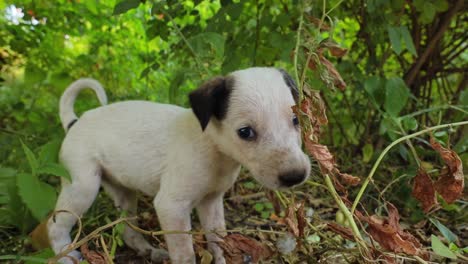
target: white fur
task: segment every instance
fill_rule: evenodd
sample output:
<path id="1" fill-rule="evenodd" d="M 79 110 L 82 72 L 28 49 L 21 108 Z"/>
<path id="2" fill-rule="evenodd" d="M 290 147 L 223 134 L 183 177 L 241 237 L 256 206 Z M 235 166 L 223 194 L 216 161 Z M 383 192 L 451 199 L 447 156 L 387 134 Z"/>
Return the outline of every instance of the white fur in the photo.
<path id="1" fill-rule="evenodd" d="M 60 157 L 72 176 L 72 183 L 64 182 L 55 210 L 68 210 L 81 215 L 91 206 L 101 185 L 114 200 L 116 205 L 132 214 L 136 213 L 136 191 L 140 191 L 155 198 L 154 205 L 163 230 L 191 230 L 190 215 L 192 209 L 196 207 L 203 229 L 207 231 L 225 230 L 222 195 L 232 186 L 238 175 L 242 163 L 259 182 L 270 188 L 281 188 L 278 175 L 293 170 L 303 170 L 307 178 L 310 171 L 309 159 L 301 150 L 300 130 L 292 124 L 293 114 L 291 108 L 294 103 L 293 97 L 280 72 L 272 68 L 251 68 L 231 73 L 235 85 L 230 96 L 227 113 L 223 120 L 212 118 L 203 132 L 192 110 L 171 105 L 140 101 L 130 101 L 111 104 L 88 111 L 68 131 L 61 148 Z M 60 107 L 60 116 L 65 129 L 76 116 L 73 112 L 74 99 L 80 90 L 89 87 L 95 90 L 102 105 L 106 102 L 105 93 L 97 82 L 87 79 L 75 81 L 62 95 Z M 59 253 L 71 242 L 69 233 L 76 220 L 71 214 L 60 213 L 48 222 L 49 238 L 54 252 Z M 165 237 L 172 263 L 196 263 L 191 234 L 170 234 Z M 154 248 L 138 233 L 126 226 L 124 237 L 125 243 L 142 255 L 150 255 L 153 261 L 159 261 L 166 256 L 163 250 Z M 222 251 L 214 242 L 221 239 L 216 235 L 210 234 L 206 236 L 216 264 L 225 263 Z M 253 127 L 259 136 L 256 141 L 246 141 L 239 138 L 236 130 L 247 125 Z M 79 252 L 75 251 L 68 255 L 79 257 Z M 63 263 L 72 261 L 62 258 Z"/>

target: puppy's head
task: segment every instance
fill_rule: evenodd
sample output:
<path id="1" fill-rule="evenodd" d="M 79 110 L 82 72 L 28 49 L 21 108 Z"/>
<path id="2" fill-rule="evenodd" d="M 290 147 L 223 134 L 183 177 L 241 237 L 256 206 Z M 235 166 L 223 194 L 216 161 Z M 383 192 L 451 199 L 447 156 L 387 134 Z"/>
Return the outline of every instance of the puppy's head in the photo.
<path id="1" fill-rule="evenodd" d="M 298 90 L 293 80 L 285 71 L 272 68 L 251 68 L 234 72 L 225 77 L 217 77 L 207 82 L 191 93 L 189 97 L 192 108 L 201 125 L 201 129 L 209 135 L 220 151 L 231 157 L 246 167 L 257 180 L 267 187 L 274 189 L 290 187 L 304 182 L 310 173 L 310 163 L 308 158 L 301 149 L 301 140 L 298 120 L 291 108 L 298 99 Z"/>

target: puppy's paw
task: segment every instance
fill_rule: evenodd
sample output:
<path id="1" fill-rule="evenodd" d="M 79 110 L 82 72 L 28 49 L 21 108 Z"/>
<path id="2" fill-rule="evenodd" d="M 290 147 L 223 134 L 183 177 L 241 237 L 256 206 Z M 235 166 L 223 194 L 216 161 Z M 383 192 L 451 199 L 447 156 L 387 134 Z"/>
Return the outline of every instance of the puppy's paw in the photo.
<path id="1" fill-rule="evenodd" d="M 152 261 L 156 263 L 161 263 L 165 260 L 169 260 L 169 255 L 167 251 L 163 249 L 152 249 L 150 256 Z"/>
<path id="2" fill-rule="evenodd" d="M 70 264 L 81 263 L 79 262 L 83 260 L 83 258 L 80 252 L 75 250 L 67 254 L 67 256 L 63 257 L 58 260 L 58 263 L 63 264 Z"/>
<path id="3" fill-rule="evenodd" d="M 225 258 L 222 256 L 218 257 L 216 257 L 214 261 L 215 264 L 226 264 Z"/>

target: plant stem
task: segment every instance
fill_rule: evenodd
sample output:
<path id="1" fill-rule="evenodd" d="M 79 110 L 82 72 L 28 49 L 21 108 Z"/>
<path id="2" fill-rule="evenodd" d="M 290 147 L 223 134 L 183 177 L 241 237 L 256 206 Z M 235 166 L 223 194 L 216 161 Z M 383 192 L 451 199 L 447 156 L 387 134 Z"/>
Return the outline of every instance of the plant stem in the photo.
<path id="1" fill-rule="evenodd" d="M 400 138 L 396 140 L 386 147 L 380 155 L 372 168 L 368 176 L 364 182 L 352 206 L 351 213 L 355 213 L 354 212 L 367 186 L 371 180 L 376 170 L 383 158 L 390 149 L 396 145 L 402 142 L 420 135 L 436 130 L 444 128 L 451 127 L 466 125 L 468 124 L 468 121 L 463 121 L 459 122 L 447 124 L 444 124 L 427 128 L 423 130 L 414 133 Z"/>
<path id="2" fill-rule="evenodd" d="M 304 9 L 303 11 L 303 7 L 301 4 L 300 11 L 299 26 L 298 26 L 296 38 L 296 44 L 294 52 L 294 70 L 296 82 L 298 84 L 299 88 L 299 96 L 301 101 L 303 97 L 303 88 L 301 84 L 300 86 L 300 81 L 298 71 L 298 56 L 299 48 L 301 40 L 301 34 L 303 22 L 303 15 Z M 308 65 L 304 66 L 307 67 L 307 66 Z"/>
<path id="3" fill-rule="evenodd" d="M 329 192 L 330 192 L 340 209 L 346 217 L 349 223 L 355 237 L 356 241 L 357 242 L 362 246 L 367 249 L 367 248 L 355 221 L 352 214 L 342 200 L 336 191 L 332 182 L 328 174 L 325 174 L 324 177 L 327 188 Z"/>

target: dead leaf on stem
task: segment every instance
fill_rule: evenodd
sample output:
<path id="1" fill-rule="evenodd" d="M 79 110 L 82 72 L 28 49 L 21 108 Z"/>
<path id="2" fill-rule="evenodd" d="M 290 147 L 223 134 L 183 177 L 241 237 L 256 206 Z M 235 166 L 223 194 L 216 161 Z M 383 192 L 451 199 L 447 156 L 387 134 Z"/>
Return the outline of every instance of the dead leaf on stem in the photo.
<path id="1" fill-rule="evenodd" d="M 380 244 L 384 248 L 395 253 L 405 253 L 411 255 L 416 255 L 428 260 L 428 252 L 423 249 L 421 243 L 411 234 L 402 230 L 399 224 L 399 214 L 397 209 L 392 203 L 387 203 L 388 211 L 389 215 L 387 219 L 384 219 L 375 215 L 369 216 L 371 217 L 364 216 L 360 213 L 356 211 L 356 215 L 363 221 L 369 223 L 368 231 L 372 238 Z"/>
<path id="2" fill-rule="evenodd" d="M 329 222 L 331 223 L 327 223 L 327 227 L 332 231 L 337 234 L 349 240 L 354 241 L 354 237 L 352 232 L 350 228 L 345 227 L 333 222 Z"/>
<path id="3" fill-rule="evenodd" d="M 318 18 L 311 16 L 306 16 L 307 20 L 313 24 L 318 28 L 319 26 L 320 31 L 329 31 L 331 28 L 327 23 Z"/>
<path id="4" fill-rule="evenodd" d="M 452 203 L 456 200 L 462 196 L 464 185 L 464 177 L 462 163 L 460 157 L 452 150 L 442 147 L 432 136 L 430 139 L 430 143 L 433 149 L 437 151 L 441 156 L 448 168 L 445 172 L 441 174 L 439 178 L 435 184 L 435 188 L 437 191 L 447 203 Z"/>
<path id="5" fill-rule="evenodd" d="M 243 235 L 239 234 L 230 234 L 222 239 L 224 240 L 217 244 L 223 249 L 225 258 L 227 263 L 238 264 L 245 263 L 245 258 L 250 259 L 252 263 L 256 263 L 260 260 L 264 260 L 270 257 L 273 253 L 268 247 L 253 239 Z"/>
<path id="6" fill-rule="evenodd" d="M 107 263 L 106 258 L 102 253 L 92 250 L 89 250 L 87 243 L 84 243 L 80 248 L 82 254 L 86 261 L 91 264 L 105 264 Z"/>
<path id="7" fill-rule="evenodd" d="M 422 204 L 424 212 L 429 212 L 434 206 L 438 204 L 437 202 L 435 190 L 433 183 L 431 179 L 424 169 L 420 168 L 417 175 L 414 177 L 414 181 L 413 186 L 412 195 Z"/>

